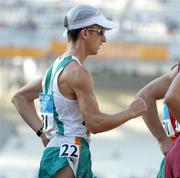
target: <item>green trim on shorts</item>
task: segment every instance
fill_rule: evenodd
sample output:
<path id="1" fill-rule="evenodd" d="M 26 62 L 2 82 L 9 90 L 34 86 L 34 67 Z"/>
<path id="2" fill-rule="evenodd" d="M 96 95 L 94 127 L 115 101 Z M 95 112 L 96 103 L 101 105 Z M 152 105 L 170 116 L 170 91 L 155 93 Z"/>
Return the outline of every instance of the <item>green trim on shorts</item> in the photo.
<path id="1" fill-rule="evenodd" d="M 59 157 L 60 148 L 58 147 L 49 147 L 47 148 L 46 148 L 43 154 L 43 156 L 40 164 L 39 175 L 38 177 L 41 178 L 55 178 L 55 175 L 57 171 L 63 168 L 68 165 L 69 165 L 68 161 L 66 157 Z M 92 165 L 91 160 L 91 155 L 89 149 L 89 145 L 87 141 L 85 139 L 81 138 L 81 141 L 79 163 L 77 171 L 75 178 L 97 178 L 93 176 L 93 174 L 91 168 Z"/>
<path id="2" fill-rule="evenodd" d="M 61 169 L 66 166 L 68 165 L 68 160 L 64 157 L 60 157 L 62 158 L 58 159 L 59 157 L 59 148 L 57 147 L 49 147 L 47 148 L 46 148 L 43 154 L 43 156 L 40 164 L 39 175 L 38 177 L 41 178 L 53 178 L 55 177 L 55 173 L 60 169 Z"/>
<path id="3" fill-rule="evenodd" d="M 160 169 L 156 178 L 165 178 L 165 159 L 164 157 L 161 163 L 160 168 Z"/>
<path id="4" fill-rule="evenodd" d="M 81 148 L 79 162 L 77 173 L 76 177 L 79 178 L 92 178 L 94 177 L 92 171 L 91 166 L 92 168 L 91 155 L 89 149 L 89 145 L 86 140 L 82 139 L 81 140 Z"/>

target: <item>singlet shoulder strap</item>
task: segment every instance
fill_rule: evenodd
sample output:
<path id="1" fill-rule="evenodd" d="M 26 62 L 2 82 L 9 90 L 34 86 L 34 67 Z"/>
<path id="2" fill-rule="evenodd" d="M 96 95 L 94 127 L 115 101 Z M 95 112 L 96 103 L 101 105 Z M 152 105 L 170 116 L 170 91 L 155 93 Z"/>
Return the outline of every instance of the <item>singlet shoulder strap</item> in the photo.
<path id="1" fill-rule="evenodd" d="M 63 70 L 70 62 L 74 60 L 72 57 L 73 56 L 67 56 L 69 57 L 65 57 L 58 65 L 59 66 L 57 66 L 52 78 L 52 82 L 54 80 L 55 76 L 60 69 Z"/>
<path id="2" fill-rule="evenodd" d="M 56 75 L 59 70 L 63 70 L 71 61 L 75 60 L 72 56 L 68 56 L 63 59 L 62 60 L 57 66 L 54 72 L 53 71 L 54 64 L 55 62 L 52 63 L 47 72 L 45 78 L 45 86 L 44 84 L 45 89 L 45 93 L 51 93 L 52 85 L 54 79 Z"/>
<path id="3" fill-rule="evenodd" d="M 51 75 L 54 64 L 54 61 L 50 66 L 46 74 L 44 88 L 45 86 L 45 93 L 48 93 L 49 84 L 50 84 Z"/>
<path id="4" fill-rule="evenodd" d="M 50 83 L 49 81 L 50 84 L 48 90 L 49 93 L 52 93 L 53 83 L 55 77 L 58 72 L 63 70 L 71 61 L 75 60 L 72 56 L 68 56 L 64 58 L 57 66 L 50 79 Z"/>

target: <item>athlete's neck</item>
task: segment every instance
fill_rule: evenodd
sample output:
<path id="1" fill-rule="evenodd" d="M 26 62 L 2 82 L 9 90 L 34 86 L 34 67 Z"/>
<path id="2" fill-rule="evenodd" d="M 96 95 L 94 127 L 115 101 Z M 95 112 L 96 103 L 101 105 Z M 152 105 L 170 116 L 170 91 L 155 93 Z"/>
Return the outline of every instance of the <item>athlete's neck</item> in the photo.
<path id="1" fill-rule="evenodd" d="M 81 63 L 82 65 L 83 63 L 87 57 L 87 56 L 84 49 L 83 48 L 79 43 L 71 44 L 73 43 L 68 43 L 67 49 L 66 50 L 64 54 L 67 55 L 72 55 L 78 58 Z"/>

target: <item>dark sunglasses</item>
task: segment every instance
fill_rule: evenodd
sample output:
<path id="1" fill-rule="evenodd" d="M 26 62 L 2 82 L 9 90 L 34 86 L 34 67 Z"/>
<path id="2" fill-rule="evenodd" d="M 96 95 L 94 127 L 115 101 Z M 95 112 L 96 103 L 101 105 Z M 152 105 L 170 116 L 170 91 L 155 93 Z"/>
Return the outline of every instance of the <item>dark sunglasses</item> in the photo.
<path id="1" fill-rule="evenodd" d="M 85 28 L 89 31 L 93 31 L 96 32 L 98 36 L 104 36 L 105 34 L 105 29 L 97 29 Z"/>

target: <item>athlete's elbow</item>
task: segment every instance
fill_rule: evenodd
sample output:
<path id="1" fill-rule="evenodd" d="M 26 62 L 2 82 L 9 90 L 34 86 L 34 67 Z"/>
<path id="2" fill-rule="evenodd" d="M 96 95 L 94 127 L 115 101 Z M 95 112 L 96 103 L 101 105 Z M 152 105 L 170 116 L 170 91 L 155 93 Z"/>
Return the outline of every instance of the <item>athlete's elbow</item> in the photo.
<path id="1" fill-rule="evenodd" d="M 11 99 L 11 102 L 15 105 L 18 101 L 19 97 L 19 93 L 15 93 Z"/>
<path id="2" fill-rule="evenodd" d="M 92 134 L 96 134 L 102 131 L 100 129 L 101 127 L 101 119 L 99 119 L 100 115 L 99 117 L 99 112 L 95 112 L 97 113 L 92 113 L 84 115 L 85 122 L 86 126 L 90 133 L 91 132 Z"/>
<path id="3" fill-rule="evenodd" d="M 101 132 L 101 128 L 99 123 L 95 122 L 93 123 L 87 123 L 87 128 L 92 134 L 96 134 Z"/>
<path id="4" fill-rule="evenodd" d="M 176 93 L 171 94 L 173 93 L 168 93 L 166 94 L 164 99 L 168 106 L 171 107 L 175 104 L 177 105 L 180 101 L 178 101 L 179 98 L 177 94 L 176 96 Z"/>
<path id="5" fill-rule="evenodd" d="M 89 129 L 90 133 L 95 134 L 99 133 L 99 130 L 97 126 L 91 125 L 92 126 L 88 126 L 88 131 Z"/>
<path id="6" fill-rule="evenodd" d="M 11 102 L 12 102 L 14 106 L 18 106 L 19 104 L 19 102 L 20 104 L 23 99 L 23 97 L 21 93 L 20 92 L 16 92 L 18 93 L 15 93 L 13 97 L 11 98 Z"/>
<path id="7" fill-rule="evenodd" d="M 95 134 L 100 133 L 98 131 L 93 129 L 93 130 L 90 131 L 90 133 Z"/>

